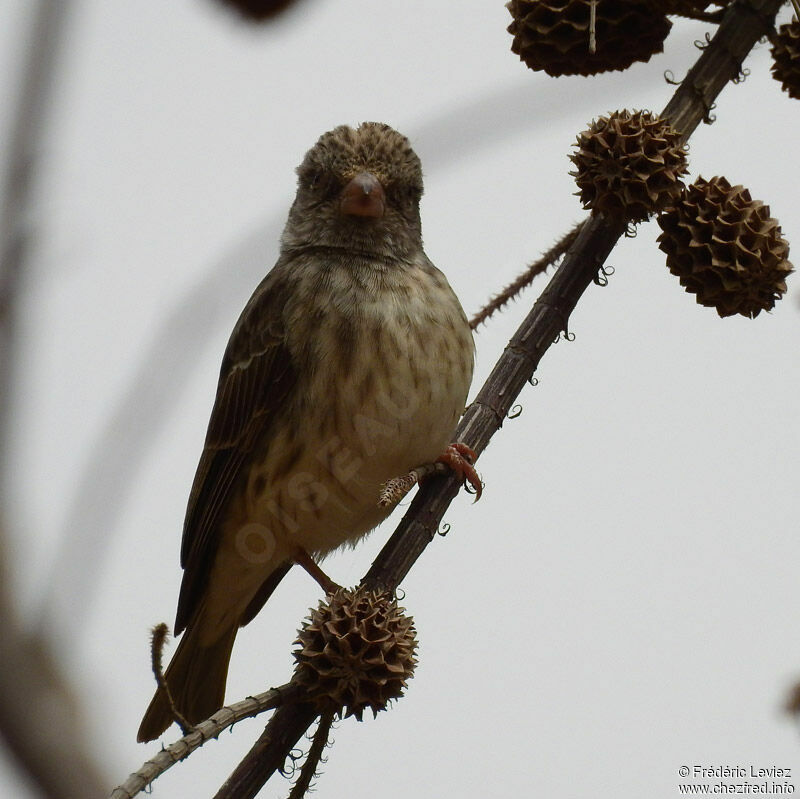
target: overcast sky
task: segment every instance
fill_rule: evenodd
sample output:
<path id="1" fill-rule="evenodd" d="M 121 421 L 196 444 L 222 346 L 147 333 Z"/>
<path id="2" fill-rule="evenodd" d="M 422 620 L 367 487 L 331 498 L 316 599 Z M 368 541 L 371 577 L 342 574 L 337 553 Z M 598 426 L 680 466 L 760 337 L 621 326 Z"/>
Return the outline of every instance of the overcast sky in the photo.
<path id="1" fill-rule="evenodd" d="M 248 28 L 209 0 L 85 0 L 74 7 L 38 189 L 37 240 L 24 297 L 8 511 L 14 584 L 26 619 L 50 630 L 82 697 L 96 746 L 115 785 L 159 748 L 135 743 L 136 729 L 155 686 L 149 668 L 148 627 L 173 620 L 180 578 L 178 558 L 183 512 L 202 444 L 226 338 L 251 291 L 275 260 L 279 235 L 295 189 L 294 167 L 321 133 L 343 122 L 386 121 L 410 137 L 427 175 L 422 215 L 427 253 L 448 277 L 469 314 L 583 216 L 566 159 L 575 137 L 594 116 L 619 108 L 661 110 L 673 90 L 662 77 L 666 69 L 681 78 L 699 53 L 693 44 L 710 26 L 676 21 L 663 54 L 620 74 L 556 80 L 528 71 L 511 52 L 504 3 L 481 0 L 303 0 L 276 24 Z M 520 418 L 507 422 L 478 464 L 487 487 L 479 504 L 461 494 L 445 516 L 451 533 L 433 542 L 404 584 L 404 605 L 417 621 L 420 664 L 406 697 L 376 720 L 338 723 L 316 794 L 321 797 L 498 796 L 676 797 L 680 766 L 800 767 L 800 733 L 780 711 L 786 690 L 800 676 L 798 492 L 800 295 L 797 278 L 772 314 L 722 320 L 685 293 L 666 268 L 652 221 L 619 245 L 608 260 L 616 269 L 607 288 L 590 287 L 569 323 L 576 340 L 555 344 L 542 362 L 537 387 L 525 387 Z M 769 77 L 769 47 L 762 42 L 748 61 L 748 80 L 724 90 L 713 126 L 701 126 L 690 142 L 690 177 L 723 175 L 769 204 L 790 243 L 800 241 L 796 139 L 800 107 Z M 293 634 L 320 591 L 306 575 L 294 569 L 254 623 L 239 633 L 226 694 L 232 702 L 290 678 Z M 211 797 L 264 725 L 244 722 L 156 781 L 153 797 Z M 24 41 L 27 0 L 0 3 L 2 131 L 6 130 Z M 540 282 L 510 309 L 479 332 L 474 394 L 544 283 Z M 340 584 L 356 584 L 390 533 L 399 511 L 358 548 L 328 559 L 327 570 Z M 0 754 L 0 795 L 34 796 Z M 278 776 L 261 795 L 282 798 L 290 785 Z"/>

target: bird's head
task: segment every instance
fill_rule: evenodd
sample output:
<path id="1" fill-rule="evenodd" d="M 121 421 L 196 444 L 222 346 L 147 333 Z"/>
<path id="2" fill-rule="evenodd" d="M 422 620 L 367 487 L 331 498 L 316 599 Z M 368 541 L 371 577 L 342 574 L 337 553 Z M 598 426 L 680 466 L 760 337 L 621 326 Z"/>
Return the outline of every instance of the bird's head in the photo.
<path id="1" fill-rule="evenodd" d="M 384 123 L 364 122 L 355 129 L 344 125 L 324 134 L 307 154 L 298 169 L 298 190 L 282 240 L 284 249 L 299 249 L 316 246 L 332 247 L 386 257 L 411 258 L 422 248 L 419 203 L 423 190 L 421 164 L 406 138 Z"/>

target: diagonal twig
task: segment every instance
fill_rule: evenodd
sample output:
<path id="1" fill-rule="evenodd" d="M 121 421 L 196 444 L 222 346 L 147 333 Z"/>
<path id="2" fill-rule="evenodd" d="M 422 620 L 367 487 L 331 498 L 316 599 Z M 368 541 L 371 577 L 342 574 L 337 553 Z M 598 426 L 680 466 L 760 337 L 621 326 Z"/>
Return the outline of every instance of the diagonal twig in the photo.
<path id="1" fill-rule="evenodd" d="M 151 666 L 158 686 L 166 698 L 172 716 L 185 737 L 194 727 L 180 712 L 176 706 L 169 687 L 164 676 L 162 660 L 164 645 L 169 635 L 169 628 L 165 623 L 161 622 L 154 627 L 151 632 Z"/>
<path id="2" fill-rule="evenodd" d="M 109 799 L 132 799 L 172 766 L 184 759 L 208 741 L 216 738 L 226 729 L 243 720 L 257 715 L 265 711 L 296 701 L 302 694 L 302 689 L 291 682 L 281 686 L 222 708 L 205 721 L 198 724 L 187 734 L 144 763 L 140 769 L 130 775 L 127 780 L 112 791 Z"/>
<path id="3" fill-rule="evenodd" d="M 319 723 L 314 735 L 312 743 L 298 779 L 292 789 L 288 799 L 302 799 L 306 795 L 317 772 L 317 768 L 322 758 L 323 752 L 328 743 L 330 731 L 335 715 L 333 711 L 325 711 L 320 717 Z"/>
<path id="4" fill-rule="evenodd" d="M 212 799 L 253 799 L 274 772 L 281 769 L 290 751 L 319 715 L 315 705 L 306 702 L 278 708 L 271 718 L 264 731 L 254 745 Z"/>
<path id="5" fill-rule="evenodd" d="M 540 274 L 562 257 L 574 241 L 584 223 L 582 222 L 577 224 L 536 260 L 525 269 L 516 279 L 495 296 L 469 320 L 470 328 L 474 330 L 481 324 L 488 320 L 493 314 L 521 292 L 525 288 L 530 285 L 535 277 Z"/>

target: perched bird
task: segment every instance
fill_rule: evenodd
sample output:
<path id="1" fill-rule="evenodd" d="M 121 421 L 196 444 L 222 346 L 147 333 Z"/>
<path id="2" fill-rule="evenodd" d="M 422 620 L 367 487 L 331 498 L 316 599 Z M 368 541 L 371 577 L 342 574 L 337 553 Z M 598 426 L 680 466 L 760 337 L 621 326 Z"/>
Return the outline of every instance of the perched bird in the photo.
<path id="1" fill-rule="evenodd" d="M 385 124 L 367 122 L 355 129 L 343 125 L 323 135 L 298 167 L 298 191 L 283 232 L 279 260 L 253 294 L 237 322 L 225 352 L 205 443 L 188 502 L 181 549 L 183 574 L 174 632 L 185 631 L 164 677 L 176 708 L 191 724 L 203 720 L 222 706 L 230 655 L 238 628 L 253 619 L 294 562 L 304 566 L 328 592 L 337 586 L 318 567 L 317 559 L 346 543 L 354 544 L 391 511 L 378 504 L 382 483 L 441 458 L 479 487 L 467 447 L 448 444 L 464 407 L 473 369 L 474 344 L 465 313 L 443 274 L 427 259 L 422 246 L 419 203 L 423 190 L 421 164 L 406 138 Z M 138 731 L 139 742 L 157 738 L 174 720 L 163 690 L 157 690 Z"/>

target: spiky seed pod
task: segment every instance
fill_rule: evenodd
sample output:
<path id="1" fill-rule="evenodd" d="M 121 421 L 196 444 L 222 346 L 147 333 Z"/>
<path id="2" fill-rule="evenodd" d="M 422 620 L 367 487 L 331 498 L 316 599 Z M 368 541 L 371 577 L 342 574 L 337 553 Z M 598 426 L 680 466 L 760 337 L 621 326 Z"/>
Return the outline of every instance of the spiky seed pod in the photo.
<path id="1" fill-rule="evenodd" d="M 543 71 L 552 76 L 579 74 L 586 76 L 610 70 L 624 70 L 636 61 L 648 61 L 652 55 L 663 51 L 663 43 L 671 28 L 671 23 L 656 0 L 597 0 L 595 16 L 596 50 L 590 53 L 590 14 L 591 0 L 511 0 L 506 4 L 513 19 L 507 30 L 514 36 L 511 48 L 530 69 Z"/>
<path id="2" fill-rule="evenodd" d="M 782 89 L 795 99 L 800 99 L 800 22 L 795 20 L 790 23 L 782 25 L 772 39 L 772 50 L 773 64 L 771 70 L 774 78 L 782 84 Z"/>
<path id="3" fill-rule="evenodd" d="M 218 0 L 219 3 L 232 8 L 239 12 L 243 17 L 251 21 L 258 22 L 262 22 L 277 15 L 287 9 L 295 0 Z"/>
<path id="4" fill-rule="evenodd" d="M 788 258 L 789 245 L 781 235 L 779 223 L 770 216 L 770 208 L 762 202 L 752 200 L 749 191 L 740 185 L 733 186 L 723 177 L 714 177 L 707 181 L 700 177 L 687 189 L 679 202 L 659 216 L 658 221 L 662 231 L 658 239 L 659 246 L 667 255 L 667 266 L 688 292 L 695 294 L 698 304 L 715 307 L 721 317 L 737 314 L 755 318 L 762 310 L 770 310 L 786 290 L 785 278 L 793 270 Z"/>
<path id="5" fill-rule="evenodd" d="M 569 174 L 574 176 L 579 189 L 577 193 L 585 208 L 630 221 L 641 221 L 671 204 L 680 196 L 682 187 L 681 176 L 687 172 L 686 146 L 681 143 L 679 134 L 668 122 L 649 112 L 622 110 L 594 120 L 587 131 L 582 132 L 576 140 L 576 151 L 569 156 L 577 168 Z"/>
<path id="6" fill-rule="evenodd" d="M 386 708 L 388 702 L 401 696 L 415 669 L 417 643 L 413 621 L 389 594 L 372 592 L 361 588 L 340 590 L 313 610 L 299 633 L 294 654 L 296 665 L 295 679 L 304 686 L 322 709 L 339 710 L 345 717 L 352 715 L 361 720 L 364 709 L 371 709 L 374 714 Z"/>

